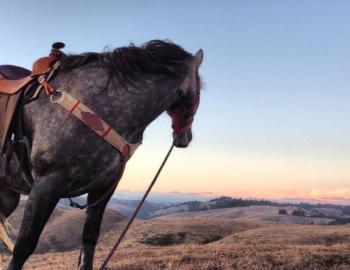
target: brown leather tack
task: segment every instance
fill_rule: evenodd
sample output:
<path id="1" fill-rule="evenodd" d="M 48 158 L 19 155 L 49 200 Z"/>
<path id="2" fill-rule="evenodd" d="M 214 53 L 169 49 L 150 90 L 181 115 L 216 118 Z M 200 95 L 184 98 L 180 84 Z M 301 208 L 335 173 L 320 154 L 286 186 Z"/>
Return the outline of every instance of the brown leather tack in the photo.
<path id="1" fill-rule="evenodd" d="M 56 56 L 50 56 L 48 57 L 44 57 L 39 59 L 33 64 L 32 71 L 32 76 L 35 76 L 43 74 L 49 72 L 53 65 L 58 59 Z"/>
<path id="2" fill-rule="evenodd" d="M 25 77 L 21 79 L 17 80 L 13 80 L 7 79 L 1 76 L 0 79 L 0 93 L 7 94 L 11 95 L 16 93 L 30 82 L 34 79 L 31 76 Z"/>
<path id="3" fill-rule="evenodd" d="M 48 56 L 50 57 L 45 57 L 41 58 L 34 63 L 31 75 L 23 78 L 22 79 L 14 80 L 8 79 L 3 76 L 0 76 L 0 93 L 9 94 L 14 94 L 16 93 L 25 86 L 29 83 L 36 77 L 43 74 L 48 73 L 51 69 L 53 65 L 58 59 L 56 56 Z M 52 91 L 51 87 L 44 84 L 45 90 L 46 90 L 46 94 L 50 94 Z"/>

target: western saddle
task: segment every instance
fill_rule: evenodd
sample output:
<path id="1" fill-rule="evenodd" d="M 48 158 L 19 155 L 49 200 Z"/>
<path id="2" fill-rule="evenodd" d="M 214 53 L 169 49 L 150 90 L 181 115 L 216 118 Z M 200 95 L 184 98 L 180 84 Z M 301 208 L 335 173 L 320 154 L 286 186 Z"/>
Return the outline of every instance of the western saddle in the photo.
<path id="1" fill-rule="evenodd" d="M 9 162 L 13 157 L 17 164 L 16 173 L 20 173 L 30 178 L 27 170 L 30 165 L 28 162 L 29 148 L 29 141 L 25 136 L 22 115 L 24 105 L 36 98 L 38 90 L 41 85 L 40 79 L 45 79 L 52 70 L 55 64 L 63 54 L 60 49 L 66 46 L 62 42 L 57 42 L 52 45 L 50 56 L 41 58 L 34 63 L 31 71 L 24 68 L 12 65 L 4 65 L 0 66 L 0 155 L 0 186 L 2 178 L 8 178 L 11 174 L 9 167 Z"/>

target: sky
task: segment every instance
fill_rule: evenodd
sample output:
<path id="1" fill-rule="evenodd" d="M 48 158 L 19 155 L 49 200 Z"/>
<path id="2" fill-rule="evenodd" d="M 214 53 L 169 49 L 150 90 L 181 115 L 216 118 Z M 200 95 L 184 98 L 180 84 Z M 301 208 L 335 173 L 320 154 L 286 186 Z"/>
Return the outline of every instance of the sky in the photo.
<path id="1" fill-rule="evenodd" d="M 350 19 L 350 1 L 291 0 L 191 1 L 180 0 L 166 1 L 38 1 L 0 0 L 0 21 L 1 27 L 0 64 L 14 64 L 30 68 L 34 60 L 47 54 L 53 41 L 62 41 L 66 43 L 65 53 L 76 53 L 103 50 L 127 45 L 131 42 L 139 45 L 152 39 L 168 39 L 184 47 L 187 51 L 194 53 L 201 47 L 204 51 L 204 60 L 199 72 L 205 84 L 199 109 L 193 125 L 194 140 L 187 149 L 175 149 L 154 189 L 158 192 L 179 192 L 276 199 L 285 198 L 295 198 L 350 202 L 350 105 Z M 129 162 L 118 190 L 142 191 L 146 188 L 171 143 L 171 120 L 163 114 L 147 128 L 144 137 L 144 143 Z"/>

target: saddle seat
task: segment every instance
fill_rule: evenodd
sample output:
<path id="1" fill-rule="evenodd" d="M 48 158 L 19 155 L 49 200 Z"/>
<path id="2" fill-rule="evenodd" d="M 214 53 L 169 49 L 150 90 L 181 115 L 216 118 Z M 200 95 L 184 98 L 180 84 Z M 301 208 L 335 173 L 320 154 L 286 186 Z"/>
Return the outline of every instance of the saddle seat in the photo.
<path id="1" fill-rule="evenodd" d="M 16 80 L 21 79 L 30 75 L 31 75 L 31 71 L 27 69 L 18 66 L 12 65 L 1 65 L 0 68 L 0 75 L 1 75 L 7 79 L 12 80 Z"/>

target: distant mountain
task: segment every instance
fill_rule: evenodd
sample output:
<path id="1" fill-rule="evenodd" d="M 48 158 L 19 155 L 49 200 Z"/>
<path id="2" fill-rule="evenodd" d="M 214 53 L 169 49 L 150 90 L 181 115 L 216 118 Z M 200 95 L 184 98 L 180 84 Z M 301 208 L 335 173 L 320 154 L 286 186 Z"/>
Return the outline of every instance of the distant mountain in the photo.
<path id="1" fill-rule="evenodd" d="M 112 198 L 108 204 L 107 207 L 110 209 L 114 210 L 123 214 L 130 217 L 138 205 L 140 201 L 138 200 L 122 200 L 114 198 Z M 143 206 L 140 210 L 139 215 L 138 213 L 137 218 L 144 219 L 149 219 L 154 211 L 156 211 L 165 207 L 167 206 L 165 204 L 155 203 L 147 201 L 143 204 Z"/>
<path id="2" fill-rule="evenodd" d="M 256 207 L 248 209 L 265 209 L 259 216 L 263 220 L 277 221 L 278 222 L 282 221 L 287 223 L 316 224 L 327 224 L 331 222 L 334 224 L 341 224 L 350 223 L 350 207 L 348 206 L 325 204 L 317 204 L 301 203 L 297 204 L 285 203 L 281 203 L 264 200 L 240 199 L 222 196 L 218 198 L 212 199 L 208 201 L 190 201 L 166 206 L 151 204 L 144 208 L 139 218 L 146 219 L 150 219 L 159 217 L 174 216 L 180 217 L 191 216 L 215 216 L 235 218 L 252 216 L 255 217 L 255 210 L 251 214 L 247 214 L 248 207 Z M 228 211 L 215 211 L 213 210 L 226 209 Z M 136 208 L 137 201 L 133 202 Z M 289 218 L 280 215 L 283 213 Z M 127 215 L 129 214 L 123 211 L 123 214 Z M 280 213 L 281 209 L 285 209 Z M 296 217 L 303 217 L 301 219 Z"/>
<path id="3" fill-rule="evenodd" d="M 229 219 L 241 221 L 245 220 L 262 221 L 266 221 L 274 223 L 291 224 L 314 225 L 326 225 L 335 220 L 331 218 L 306 216 L 300 215 L 294 215 L 293 212 L 298 211 L 298 207 L 294 206 L 288 206 L 282 209 L 286 210 L 287 214 L 280 214 L 280 207 L 273 206 L 257 205 L 251 205 L 253 206 L 240 207 L 236 207 L 213 209 L 202 211 L 188 211 L 165 215 L 152 219 L 153 220 L 171 220 L 181 218 L 186 218 L 191 219 L 196 218 L 207 219 L 211 218 L 216 219 Z"/>
<path id="4" fill-rule="evenodd" d="M 184 193 L 175 191 L 173 192 L 151 192 L 146 200 L 153 202 L 153 203 L 169 205 L 189 201 L 199 200 L 200 201 L 204 201 L 212 199 L 216 197 L 213 193 Z M 121 200 L 140 200 L 144 194 L 144 192 L 133 192 L 126 190 L 118 190 L 112 197 Z"/>
<path id="5" fill-rule="evenodd" d="M 233 198 L 225 196 L 208 199 L 209 195 L 193 194 L 186 194 L 174 192 L 175 193 L 157 193 L 147 199 L 136 218 L 142 219 L 149 219 L 186 212 L 200 212 L 217 209 L 223 209 L 256 206 L 268 206 L 280 208 L 290 207 L 295 210 L 288 213 L 297 216 L 328 219 L 333 224 L 343 224 L 350 223 L 350 205 L 320 204 L 316 204 L 300 202 L 281 202 L 264 200 Z M 110 200 L 107 206 L 108 209 L 114 210 L 126 216 L 131 216 L 133 212 L 136 208 L 143 194 L 135 192 L 123 191 Z M 64 211 L 72 209 L 68 199 L 61 199 L 57 208 Z M 73 198 L 74 202 L 82 205 L 86 205 L 86 196 Z M 199 198 L 202 200 L 197 200 L 181 201 L 186 198 Z M 155 199 L 157 201 L 151 201 Z"/>
<path id="6" fill-rule="evenodd" d="M 190 212 L 205 211 L 213 209 L 229 208 L 236 207 L 242 207 L 262 205 L 267 206 L 285 206 L 282 204 L 265 200 L 239 199 L 223 196 L 221 197 L 217 198 L 206 201 L 191 201 L 175 204 L 157 209 L 148 215 L 151 218 L 184 212 Z"/>

